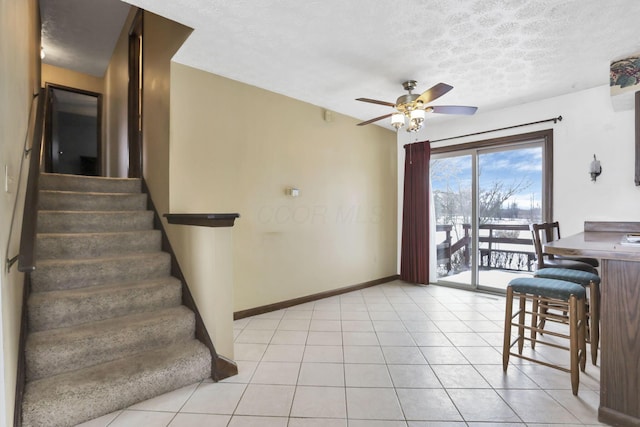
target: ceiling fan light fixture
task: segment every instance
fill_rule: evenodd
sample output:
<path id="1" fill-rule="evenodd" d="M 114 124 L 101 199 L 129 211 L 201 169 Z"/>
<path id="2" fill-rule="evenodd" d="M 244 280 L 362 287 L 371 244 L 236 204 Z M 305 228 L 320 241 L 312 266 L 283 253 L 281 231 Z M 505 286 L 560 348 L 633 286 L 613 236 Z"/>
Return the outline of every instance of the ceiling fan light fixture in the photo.
<path id="1" fill-rule="evenodd" d="M 413 122 L 415 119 L 415 121 L 420 123 L 424 121 L 425 117 L 425 110 L 421 109 L 415 109 L 410 111 L 410 118 Z"/>
<path id="2" fill-rule="evenodd" d="M 393 113 L 391 117 L 391 125 L 397 130 L 403 126 L 405 125 L 405 123 L 404 114 L 400 113 Z"/>

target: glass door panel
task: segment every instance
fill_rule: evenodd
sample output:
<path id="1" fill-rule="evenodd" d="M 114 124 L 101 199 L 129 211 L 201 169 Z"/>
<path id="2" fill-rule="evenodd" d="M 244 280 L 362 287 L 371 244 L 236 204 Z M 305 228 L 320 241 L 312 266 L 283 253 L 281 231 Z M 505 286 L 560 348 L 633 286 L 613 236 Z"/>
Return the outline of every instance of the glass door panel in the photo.
<path id="1" fill-rule="evenodd" d="M 528 225 L 533 222 L 540 222 L 542 217 L 543 165 L 542 146 L 538 144 L 517 147 L 497 149 L 489 151 L 478 151 L 478 255 L 478 287 L 505 290 L 509 281 L 515 277 L 532 274 L 535 257 Z"/>
<path id="2" fill-rule="evenodd" d="M 437 262 L 438 281 L 458 285 L 470 286 L 474 285 L 475 280 L 473 272 L 473 236 L 472 229 L 473 207 L 473 155 L 457 155 L 459 156 L 432 159 L 430 164 L 431 182 L 436 224 Z"/>

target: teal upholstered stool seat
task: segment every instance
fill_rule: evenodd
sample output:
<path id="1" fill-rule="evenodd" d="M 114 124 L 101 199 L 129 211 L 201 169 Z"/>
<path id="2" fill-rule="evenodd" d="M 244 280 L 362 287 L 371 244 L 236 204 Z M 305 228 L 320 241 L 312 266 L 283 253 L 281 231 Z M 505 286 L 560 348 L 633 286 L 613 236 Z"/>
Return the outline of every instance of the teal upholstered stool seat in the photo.
<path id="1" fill-rule="evenodd" d="M 549 298 L 560 299 L 566 301 L 573 295 L 580 299 L 585 298 L 586 294 L 584 287 L 575 283 L 566 281 L 548 278 L 524 277 L 512 279 L 509 285 L 516 292 L 537 295 Z M 578 269 L 574 271 L 580 272 Z"/>
<path id="2" fill-rule="evenodd" d="M 573 282 L 589 289 L 589 295 L 587 307 L 587 342 L 589 342 L 591 347 L 591 352 L 592 364 L 596 366 L 599 342 L 600 314 L 600 291 L 599 286 L 601 281 L 600 277 L 596 274 L 585 271 L 559 268 L 543 268 L 534 273 L 534 277 L 562 280 Z"/>
<path id="3" fill-rule="evenodd" d="M 507 371 L 510 355 L 570 373 L 573 394 L 577 396 L 579 383 L 579 370 L 585 371 L 586 357 L 585 330 L 586 326 L 586 316 L 585 311 L 586 291 L 584 286 L 570 281 L 541 277 L 522 277 L 511 280 L 507 288 L 503 348 L 503 371 Z M 569 350 L 570 355 L 569 368 L 551 363 L 543 358 L 537 358 L 535 349 L 536 343 L 559 349 Z M 561 331 L 545 331 L 543 327 L 546 320 L 554 320 L 569 326 L 568 334 Z M 525 340 L 531 344 L 531 356 L 524 355 L 523 351 Z M 565 313 L 560 315 L 548 311 L 549 308 L 558 309 Z M 512 325 L 517 331 L 517 337 L 512 342 Z M 569 340 L 569 346 L 564 346 L 557 338 Z M 516 343 L 519 351 L 511 350 Z M 518 301 L 515 313 L 514 312 L 514 301 Z M 525 336 L 525 331 L 530 331 L 530 336 Z"/>

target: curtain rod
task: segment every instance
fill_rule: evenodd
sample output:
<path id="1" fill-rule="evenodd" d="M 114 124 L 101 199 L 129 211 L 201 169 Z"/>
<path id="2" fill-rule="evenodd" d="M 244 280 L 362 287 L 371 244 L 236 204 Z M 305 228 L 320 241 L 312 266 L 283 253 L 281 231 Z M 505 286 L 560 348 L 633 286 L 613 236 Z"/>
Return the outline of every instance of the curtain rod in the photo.
<path id="1" fill-rule="evenodd" d="M 505 130 L 521 127 L 533 125 L 553 121 L 554 124 L 563 119 L 561 115 L 553 118 L 539 121 L 522 124 L 505 127 L 491 130 L 484 131 L 457 136 L 435 140 L 431 140 L 430 143 L 445 141 L 455 139 L 488 133 Z"/>

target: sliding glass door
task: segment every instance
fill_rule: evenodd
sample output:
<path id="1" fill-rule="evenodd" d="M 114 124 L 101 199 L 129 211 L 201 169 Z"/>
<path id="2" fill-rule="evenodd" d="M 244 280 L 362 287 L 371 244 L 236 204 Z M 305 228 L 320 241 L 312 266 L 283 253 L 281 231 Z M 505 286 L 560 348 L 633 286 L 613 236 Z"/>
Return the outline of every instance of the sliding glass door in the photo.
<path id="1" fill-rule="evenodd" d="M 475 148 L 471 143 L 450 151 L 434 149 L 431 162 L 431 183 L 436 229 L 438 283 L 456 286 L 500 290 L 504 290 L 511 279 L 517 276 L 532 274 L 535 259 L 529 229 L 530 223 L 543 221 L 551 217 L 551 173 L 551 136 L 537 133 L 531 138 L 524 138 L 513 141 L 498 140 L 495 144 L 481 143 Z"/>

